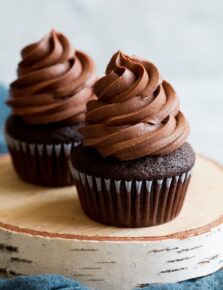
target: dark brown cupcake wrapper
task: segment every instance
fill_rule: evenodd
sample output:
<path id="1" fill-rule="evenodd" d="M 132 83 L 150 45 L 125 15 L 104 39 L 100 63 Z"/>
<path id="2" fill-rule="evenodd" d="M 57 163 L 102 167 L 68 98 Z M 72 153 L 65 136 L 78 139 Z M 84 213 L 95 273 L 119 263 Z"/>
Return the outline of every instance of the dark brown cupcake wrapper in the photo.
<path id="1" fill-rule="evenodd" d="M 8 148 L 11 155 L 14 167 L 19 176 L 24 180 L 31 183 L 39 185 L 48 186 L 64 186 L 73 184 L 73 178 L 72 178 L 68 164 L 68 162 L 72 148 L 78 145 L 78 143 L 54 144 L 41 144 L 29 143 L 21 141 L 12 137 L 5 133 L 5 137 Z"/>
<path id="2" fill-rule="evenodd" d="M 153 226 L 167 222 L 173 219 L 179 214 L 184 202 L 185 197 L 191 175 L 191 170 L 180 175 L 158 180 L 136 180 L 132 181 L 107 179 L 89 175 L 78 171 L 70 164 L 71 171 L 74 178 L 82 208 L 89 217 L 98 222 L 115 226 L 132 227 L 138 227 Z"/>

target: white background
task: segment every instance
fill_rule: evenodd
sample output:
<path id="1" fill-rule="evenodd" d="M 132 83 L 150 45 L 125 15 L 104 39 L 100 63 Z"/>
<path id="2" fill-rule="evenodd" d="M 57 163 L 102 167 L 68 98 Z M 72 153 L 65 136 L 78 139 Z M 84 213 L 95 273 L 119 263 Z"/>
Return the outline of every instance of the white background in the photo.
<path id="1" fill-rule="evenodd" d="M 39 39 L 50 31 L 52 27 L 65 33 L 72 41 L 75 47 L 89 53 L 94 59 L 98 67 L 98 74 L 101 76 L 109 59 L 114 52 L 120 49 L 127 53 L 141 56 L 157 64 L 164 77 L 172 83 L 181 99 L 181 108 L 185 113 L 191 125 L 190 141 L 197 151 L 215 158 L 223 162 L 223 46 L 223 0 L 217 0 L 95 0 L 0 0 L 1 7 L 0 28 L 0 80 L 7 84 L 15 78 L 16 66 L 19 60 L 19 52 L 23 46 Z"/>

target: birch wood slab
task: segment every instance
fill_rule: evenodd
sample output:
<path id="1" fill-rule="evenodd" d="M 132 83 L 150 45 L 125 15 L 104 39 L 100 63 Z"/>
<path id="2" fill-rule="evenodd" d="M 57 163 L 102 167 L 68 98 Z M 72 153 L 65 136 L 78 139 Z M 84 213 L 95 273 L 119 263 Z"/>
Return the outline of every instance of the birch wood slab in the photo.
<path id="1" fill-rule="evenodd" d="M 198 156 L 186 200 L 182 212 L 175 220 L 163 225 L 149 228 L 129 229 L 111 227 L 99 224 L 86 217 L 82 211 L 74 187 L 55 189 L 32 186 L 20 180 L 15 173 L 12 167 L 9 156 L 2 156 L 0 160 L 0 272 L 5 272 L 12 275 L 23 274 L 55 273 L 62 274 L 79 280 L 92 288 L 103 289 L 131 289 L 137 286 L 155 283 L 177 282 L 209 274 L 217 270 L 223 266 L 223 169 L 216 163 L 206 158 Z"/>

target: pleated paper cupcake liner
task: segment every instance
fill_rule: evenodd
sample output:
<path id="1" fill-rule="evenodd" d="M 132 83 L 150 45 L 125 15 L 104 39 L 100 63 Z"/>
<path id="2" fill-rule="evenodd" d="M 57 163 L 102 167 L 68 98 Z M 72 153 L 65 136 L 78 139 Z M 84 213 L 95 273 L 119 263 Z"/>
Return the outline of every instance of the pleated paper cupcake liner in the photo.
<path id="1" fill-rule="evenodd" d="M 7 134 L 5 134 L 5 139 L 11 155 L 14 167 L 19 176 L 24 180 L 30 183 L 39 185 L 56 187 L 61 186 L 65 186 L 73 184 L 73 179 L 71 175 L 69 167 L 68 162 L 72 148 L 78 145 L 80 143 L 53 144 L 41 144 L 29 143 L 21 141 L 11 137 Z"/>
<path id="2" fill-rule="evenodd" d="M 182 208 L 189 183 L 191 175 L 191 170 L 180 175 L 162 179 L 133 181 L 107 179 L 89 175 L 78 171 L 70 164 L 71 171 L 74 179 L 81 205 L 87 216 L 96 221 L 102 223 L 115 226 L 128 227 L 140 227 L 153 226 L 165 223 L 175 218 L 180 212 Z"/>

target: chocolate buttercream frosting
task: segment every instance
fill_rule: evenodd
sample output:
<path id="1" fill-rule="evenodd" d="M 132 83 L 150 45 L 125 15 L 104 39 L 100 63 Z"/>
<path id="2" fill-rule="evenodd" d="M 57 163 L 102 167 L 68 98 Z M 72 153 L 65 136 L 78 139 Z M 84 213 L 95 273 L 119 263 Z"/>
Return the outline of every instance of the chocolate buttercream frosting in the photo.
<path id="1" fill-rule="evenodd" d="M 130 57 L 119 51 L 114 54 L 109 63 L 106 70 L 106 75 L 97 81 L 94 87 L 94 91 L 98 99 L 89 101 L 87 105 L 86 120 L 86 125 L 80 128 L 80 132 L 84 135 L 84 146 L 91 146 L 97 149 L 103 157 L 114 156 L 120 160 L 130 160 L 139 158 L 148 155 L 166 155 L 181 147 L 185 142 L 189 133 L 189 125 L 183 114 L 179 109 L 179 101 L 176 93 L 173 88 L 167 81 L 163 80 L 158 69 L 155 65 L 143 59 L 135 57 Z"/>
<path id="2" fill-rule="evenodd" d="M 57 122 L 63 122 L 73 124 L 77 124 L 83 122 L 86 109 L 86 103 L 95 97 L 91 86 L 96 82 L 95 66 L 91 58 L 83 52 L 75 50 L 68 39 L 61 33 L 52 30 L 50 33 L 38 42 L 26 46 L 21 52 L 22 59 L 18 66 L 18 79 L 11 83 L 10 88 L 10 97 L 6 104 L 12 107 L 12 114 L 19 116 L 28 123 L 33 124 L 43 124 Z"/>

